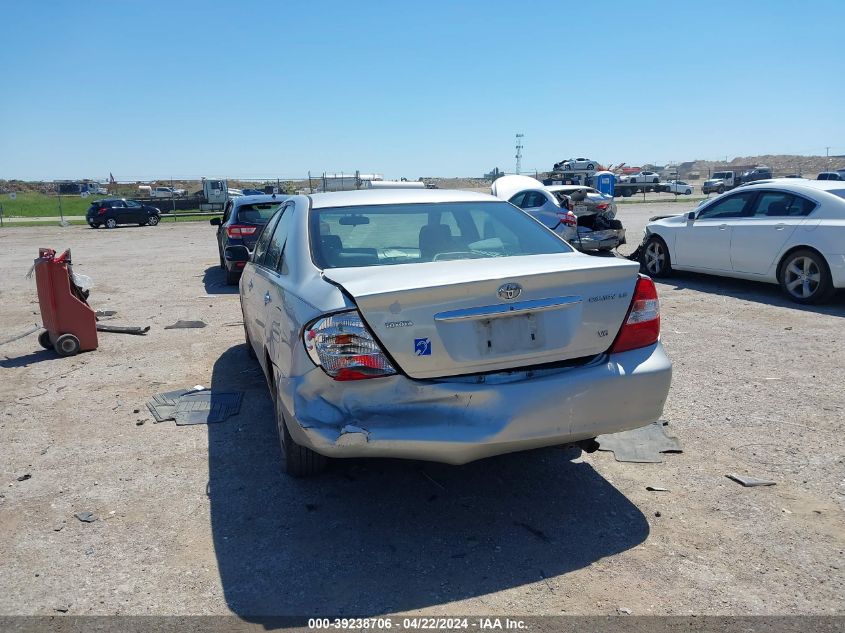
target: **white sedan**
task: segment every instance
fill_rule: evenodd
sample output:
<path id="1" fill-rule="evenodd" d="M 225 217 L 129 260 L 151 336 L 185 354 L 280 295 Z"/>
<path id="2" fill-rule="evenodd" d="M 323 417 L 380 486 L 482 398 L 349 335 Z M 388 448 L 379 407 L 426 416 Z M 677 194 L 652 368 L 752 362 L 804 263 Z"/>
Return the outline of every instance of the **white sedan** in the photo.
<path id="1" fill-rule="evenodd" d="M 582 171 L 580 170 L 591 171 L 596 169 L 601 166 L 598 162 L 587 158 L 573 158 L 563 162 L 562 166 L 563 170 L 576 171 Z"/>
<path id="2" fill-rule="evenodd" d="M 665 191 L 671 193 L 691 195 L 693 191 L 693 185 L 679 180 L 670 180 L 665 183 Z"/>
<path id="3" fill-rule="evenodd" d="M 460 464 L 492 455 L 576 442 L 653 423 L 660 417 L 670 386 L 671 366 L 659 340 L 659 305 L 654 282 L 638 273 L 638 266 L 621 258 L 585 256 L 513 205 L 488 195 L 446 190 L 387 189 L 294 196 L 284 202 L 263 229 L 252 255 L 242 246 L 227 247 L 225 257 L 245 262 L 239 290 L 248 352 L 259 360 L 271 390 L 287 473 L 298 477 L 318 472 L 328 457 L 398 457 Z"/>
<path id="4" fill-rule="evenodd" d="M 758 182 L 721 195 L 700 205 L 698 209 L 687 214 L 659 219 L 648 224 L 639 259 L 645 270 L 654 277 L 666 277 L 674 270 L 685 270 L 779 284 L 787 296 L 798 303 L 813 304 L 829 300 L 838 288 L 845 288 L 845 184 L 833 181 L 780 179 Z"/>
<path id="5" fill-rule="evenodd" d="M 651 171 L 642 171 L 628 176 L 626 182 L 633 183 L 647 183 L 651 184 L 658 183 L 660 179 L 658 173 Z"/>

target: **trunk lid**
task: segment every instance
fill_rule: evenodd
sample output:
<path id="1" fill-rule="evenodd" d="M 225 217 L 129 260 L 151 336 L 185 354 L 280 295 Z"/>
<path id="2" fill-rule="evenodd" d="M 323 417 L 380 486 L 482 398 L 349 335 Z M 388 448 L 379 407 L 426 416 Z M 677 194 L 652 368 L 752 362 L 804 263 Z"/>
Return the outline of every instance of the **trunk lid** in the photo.
<path id="1" fill-rule="evenodd" d="M 496 371 L 595 355 L 609 348 L 626 315 L 637 278 L 638 264 L 615 257 L 595 257 L 574 253 L 484 259 L 455 260 L 417 264 L 327 269 L 322 273 L 326 279 L 339 285 L 354 299 L 365 322 L 388 353 L 409 377 L 428 378 Z"/>

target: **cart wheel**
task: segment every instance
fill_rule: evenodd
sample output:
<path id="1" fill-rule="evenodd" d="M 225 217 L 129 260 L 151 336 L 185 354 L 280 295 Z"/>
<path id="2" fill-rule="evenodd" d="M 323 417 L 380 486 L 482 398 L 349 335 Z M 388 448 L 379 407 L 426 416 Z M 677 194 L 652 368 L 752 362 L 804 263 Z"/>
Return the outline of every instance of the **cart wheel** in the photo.
<path id="1" fill-rule="evenodd" d="M 72 356 L 77 354 L 80 349 L 80 343 L 77 337 L 72 334 L 63 334 L 57 338 L 55 345 L 55 351 L 61 356 Z"/>
<path id="2" fill-rule="evenodd" d="M 45 349 L 53 349 L 53 344 L 50 339 L 49 332 L 46 330 L 39 334 L 38 339 L 39 344 Z"/>

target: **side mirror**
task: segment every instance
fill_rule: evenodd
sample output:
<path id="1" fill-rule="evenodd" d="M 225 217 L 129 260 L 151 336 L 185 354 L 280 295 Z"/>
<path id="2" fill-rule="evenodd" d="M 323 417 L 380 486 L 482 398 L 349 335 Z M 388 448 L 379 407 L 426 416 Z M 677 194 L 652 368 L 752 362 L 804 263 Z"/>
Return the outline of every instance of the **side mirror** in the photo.
<path id="1" fill-rule="evenodd" d="M 695 211 L 690 211 L 687 216 L 687 219 L 690 221 L 694 221 L 696 217 L 696 215 Z"/>
<path id="2" fill-rule="evenodd" d="M 220 226 L 221 224 L 221 218 L 216 217 L 209 220 L 209 224 L 213 226 Z"/>
<path id="3" fill-rule="evenodd" d="M 224 251 L 224 260 L 231 262 L 248 262 L 251 257 L 250 251 L 244 246 L 229 246 Z"/>

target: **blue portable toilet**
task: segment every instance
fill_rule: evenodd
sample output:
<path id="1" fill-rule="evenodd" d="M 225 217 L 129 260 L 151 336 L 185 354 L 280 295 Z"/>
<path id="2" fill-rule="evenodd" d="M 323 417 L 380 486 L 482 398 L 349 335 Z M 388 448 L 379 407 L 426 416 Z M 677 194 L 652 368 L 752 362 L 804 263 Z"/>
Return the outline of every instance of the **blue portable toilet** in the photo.
<path id="1" fill-rule="evenodd" d="M 602 193 L 614 197 L 616 177 L 611 171 L 601 171 L 595 173 L 593 177 L 594 187 L 596 189 Z"/>

